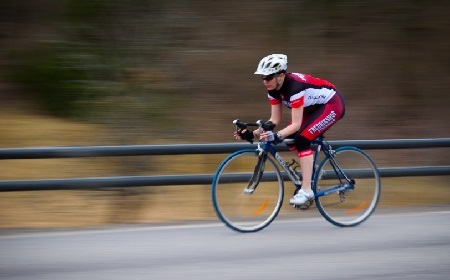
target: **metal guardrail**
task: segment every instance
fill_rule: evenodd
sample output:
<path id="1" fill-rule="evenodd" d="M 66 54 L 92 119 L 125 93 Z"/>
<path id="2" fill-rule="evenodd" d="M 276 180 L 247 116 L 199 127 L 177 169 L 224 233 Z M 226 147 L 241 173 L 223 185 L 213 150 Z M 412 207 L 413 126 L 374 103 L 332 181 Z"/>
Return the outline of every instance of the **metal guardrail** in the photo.
<path id="1" fill-rule="evenodd" d="M 33 159 L 56 158 L 93 157 L 137 156 L 162 155 L 211 154 L 217 154 L 230 153 L 241 149 L 252 148 L 256 148 L 256 144 L 242 143 L 225 143 L 221 144 L 187 144 L 165 145 L 142 145 L 120 146 L 96 146 L 74 147 L 49 147 L 27 148 L 16 148 L 0 149 L 0 160 L 15 159 Z M 378 149 L 400 149 L 429 148 L 450 147 L 450 138 L 438 138 L 434 139 L 403 139 L 381 140 L 349 140 L 327 141 L 334 149 L 343 146 L 354 146 L 365 150 Z M 280 145 L 276 147 L 283 152 L 288 150 L 286 145 Z"/>
<path id="2" fill-rule="evenodd" d="M 176 155 L 199 154 L 219 154 L 230 153 L 242 149 L 256 147 L 256 144 L 240 143 L 228 143 L 226 144 L 197 144 L 175 145 L 148 145 L 65 147 L 14 148 L 0 149 L 0 160 L 25 159 L 70 158 L 79 157 L 106 157 L 129 156 Z M 84 189 L 124 187 L 179 185 L 211 184 L 214 174 L 195 174 L 193 175 L 134 176 L 63 179 L 39 180 L 26 180 L 0 181 L 0 192 L 21 191 Z M 352 140 L 328 141 L 333 148 L 345 146 L 355 146 L 365 150 L 376 149 L 402 149 L 450 147 L 450 138 L 438 138 L 436 139 L 402 139 L 380 140 Z M 450 175 L 450 166 L 420 166 L 414 167 L 378 168 L 382 177 L 421 176 L 431 176 Z M 287 152 L 287 147 L 279 144 L 278 150 Z"/>

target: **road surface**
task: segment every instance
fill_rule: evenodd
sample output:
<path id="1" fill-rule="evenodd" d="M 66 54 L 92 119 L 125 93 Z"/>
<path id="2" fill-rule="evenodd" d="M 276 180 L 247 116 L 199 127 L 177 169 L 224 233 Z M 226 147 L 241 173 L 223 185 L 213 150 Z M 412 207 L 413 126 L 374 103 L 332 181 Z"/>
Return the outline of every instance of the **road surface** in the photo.
<path id="1" fill-rule="evenodd" d="M 363 224 L 354 228 L 337 228 L 317 215 L 302 217 L 302 212 L 294 219 L 281 218 L 259 233 L 242 234 L 234 232 L 217 222 L 194 223 L 165 226 L 148 225 L 51 232 L 3 232 L 0 236 L 0 279 L 43 279 L 47 280 L 92 279 L 240 279 L 395 279 L 450 279 L 450 206 L 422 208 L 405 211 L 379 211 Z"/>

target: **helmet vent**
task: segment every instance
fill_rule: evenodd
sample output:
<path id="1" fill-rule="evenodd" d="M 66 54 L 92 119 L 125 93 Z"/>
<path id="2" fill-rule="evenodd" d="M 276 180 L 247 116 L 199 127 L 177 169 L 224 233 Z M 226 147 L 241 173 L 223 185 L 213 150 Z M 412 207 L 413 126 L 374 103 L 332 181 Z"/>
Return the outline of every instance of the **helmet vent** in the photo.
<path id="1" fill-rule="evenodd" d="M 287 56 L 283 54 L 273 54 L 263 58 L 260 62 L 255 74 L 264 75 L 268 75 L 277 73 L 283 70 L 286 70 L 287 66 Z"/>

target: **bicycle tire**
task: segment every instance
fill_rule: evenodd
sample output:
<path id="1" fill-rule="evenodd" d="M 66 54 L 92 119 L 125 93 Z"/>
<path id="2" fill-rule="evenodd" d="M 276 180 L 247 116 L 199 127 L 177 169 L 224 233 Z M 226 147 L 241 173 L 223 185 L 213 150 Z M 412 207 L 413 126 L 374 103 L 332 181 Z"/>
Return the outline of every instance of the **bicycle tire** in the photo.
<path id="1" fill-rule="evenodd" d="M 332 162 L 328 156 L 323 159 L 318 168 L 315 174 L 313 190 L 316 195 L 315 200 L 316 206 L 323 217 L 332 224 L 342 227 L 347 227 L 359 225 L 370 217 L 376 209 L 381 193 L 381 179 L 377 168 L 374 162 L 368 154 L 361 150 L 355 147 L 346 146 L 336 149 L 333 158 L 341 170 L 350 178 L 354 180 L 354 188 L 349 190 L 333 192 L 322 196 L 316 196 L 321 192 L 325 192 L 325 190 L 334 186 L 344 185 L 338 178 L 336 174 L 340 173 L 338 170 L 336 173 L 332 167 Z M 345 179 L 343 181 L 347 183 Z"/>
<path id="2" fill-rule="evenodd" d="M 257 187 L 253 193 L 244 193 L 244 190 L 253 176 L 255 166 L 257 162 L 259 151 L 255 150 L 242 150 L 234 153 L 227 157 L 218 168 L 213 179 L 212 188 L 212 200 L 214 209 L 219 219 L 230 228 L 236 231 L 244 233 L 258 231 L 268 226 L 277 216 L 282 206 L 284 194 L 284 188 L 282 176 L 277 165 L 271 157 L 267 157 L 265 164 L 264 171 Z"/>

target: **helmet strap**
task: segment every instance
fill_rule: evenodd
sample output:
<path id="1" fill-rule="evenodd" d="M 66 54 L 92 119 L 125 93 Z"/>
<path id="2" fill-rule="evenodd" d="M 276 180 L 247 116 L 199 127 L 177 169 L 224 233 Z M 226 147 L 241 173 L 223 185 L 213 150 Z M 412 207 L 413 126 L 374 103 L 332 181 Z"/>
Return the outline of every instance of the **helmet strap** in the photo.
<path id="1" fill-rule="evenodd" d="M 278 78 L 280 75 L 281 74 L 276 74 L 278 75 L 274 78 L 278 79 L 276 80 L 277 82 L 276 90 L 277 90 L 281 89 L 282 83 L 279 82 Z M 284 77 L 283 80 L 284 82 Z"/>

